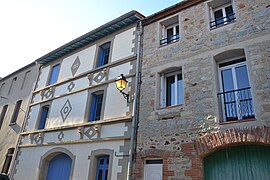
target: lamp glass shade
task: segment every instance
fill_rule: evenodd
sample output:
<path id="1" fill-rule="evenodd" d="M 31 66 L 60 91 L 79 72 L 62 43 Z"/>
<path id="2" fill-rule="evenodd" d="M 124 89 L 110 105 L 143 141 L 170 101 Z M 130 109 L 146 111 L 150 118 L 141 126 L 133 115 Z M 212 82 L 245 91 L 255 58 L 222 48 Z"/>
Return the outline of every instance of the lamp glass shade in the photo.
<path id="1" fill-rule="evenodd" d="M 127 81 L 123 75 L 122 73 L 115 81 L 116 87 L 119 91 L 121 91 L 125 89 L 128 81 Z"/>

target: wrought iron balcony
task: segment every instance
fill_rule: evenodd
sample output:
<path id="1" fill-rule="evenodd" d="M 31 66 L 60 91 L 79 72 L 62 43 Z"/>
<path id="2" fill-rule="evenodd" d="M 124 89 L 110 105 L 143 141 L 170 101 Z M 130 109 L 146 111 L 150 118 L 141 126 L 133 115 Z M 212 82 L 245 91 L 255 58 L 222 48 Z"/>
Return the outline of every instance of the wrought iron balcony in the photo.
<path id="1" fill-rule="evenodd" d="M 226 24 L 235 20 L 236 19 L 235 14 L 236 13 L 231 13 L 233 14 L 230 14 L 224 17 L 218 18 L 213 21 L 210 22 L 210 28 L 214 28 L 224 24 Z"/>
<path id="2" fill-rule="evenodd" d="M 164 38 L 160 40 L 160 45 L 163 45 L 178 41 L 179 39 L 179 34 L 174 34 L 176 35 L 172 35 L 168 37 Z"/>
<path id="3" fill-rule="evenodd" d="M 220 109 L 222 113 L 221 122 L 225 122 L 239 120 L 251 119 L 255 118 L 252 99 L 251 90 L 250 86 L 246 88 L 230 91 L 220 93 L 216 94 L 218 95 L 218 97 Z"/>

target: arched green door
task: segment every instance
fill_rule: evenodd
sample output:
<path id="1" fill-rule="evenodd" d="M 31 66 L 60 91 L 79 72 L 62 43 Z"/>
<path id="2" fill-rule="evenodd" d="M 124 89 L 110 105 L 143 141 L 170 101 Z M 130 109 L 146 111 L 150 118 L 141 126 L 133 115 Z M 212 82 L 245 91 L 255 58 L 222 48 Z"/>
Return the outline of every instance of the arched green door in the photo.
<path id="1" fill-rule="evenodd" d="M 243 146 L 238 146 L 224 149 L 214 153 L 208 156 L 204 159 L 204 179 L 207 180 L 270 180 L 270 147 L 265 146 L 249 145 L 241 145 Z"/>

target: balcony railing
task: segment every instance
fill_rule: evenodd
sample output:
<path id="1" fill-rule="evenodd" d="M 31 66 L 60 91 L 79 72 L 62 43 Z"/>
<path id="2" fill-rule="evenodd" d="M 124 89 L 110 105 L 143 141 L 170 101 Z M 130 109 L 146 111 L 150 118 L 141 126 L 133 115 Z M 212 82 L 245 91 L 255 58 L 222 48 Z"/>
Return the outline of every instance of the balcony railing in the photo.
<path id="1" fill-rule="evenodd" d="M 214 28 L 224 24 L 226 24 L 235 20 L 236 19 L 235 14 L 236 13 L 231 13 L 233 14 L 230 14 L 224 17 L 218 18 L 213 21 L 210 22 L 210 28 Z"/>
<path id="2" fill-rule="evenodd" d="M 221 122 L 225 122 L 239 120 L 251 119 L 255 118 L 252 99 L 251 90 L 250 86 L 246 88 L 230 91 L 219 93 L 217 94 L 218 96 L 219 103 L 221 112 L 222 112 Z"/>
<path id="3" fill-rule="evenodd" d="M 160 40 L 160 45 L 163 45 L 168 44 L 172 42 L 175 42 L 179 40 L 179 34 L 174 34 L 176 35 L 172 35 L 168 37 L 164 38 Z"/>

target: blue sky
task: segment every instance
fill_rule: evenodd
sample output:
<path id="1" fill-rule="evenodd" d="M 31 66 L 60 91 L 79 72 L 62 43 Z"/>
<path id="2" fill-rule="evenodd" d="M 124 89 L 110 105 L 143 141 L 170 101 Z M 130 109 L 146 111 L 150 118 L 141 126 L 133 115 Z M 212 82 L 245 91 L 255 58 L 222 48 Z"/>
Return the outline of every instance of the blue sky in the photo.
<path id="1" fill-rule="evenodd" d="M 96 28 L 101 25 L 122 15 L 132 10 L 136 10 L 147 16 L 177 3 L 181 0 L 0 0 L 0 21 L 1 25 L 0 32 L 0 49 L 1 54 L 0 65 L 0 77 L 4 77 L 22 67 L 34 61 L 40 57 L 78 37 Z"/>

